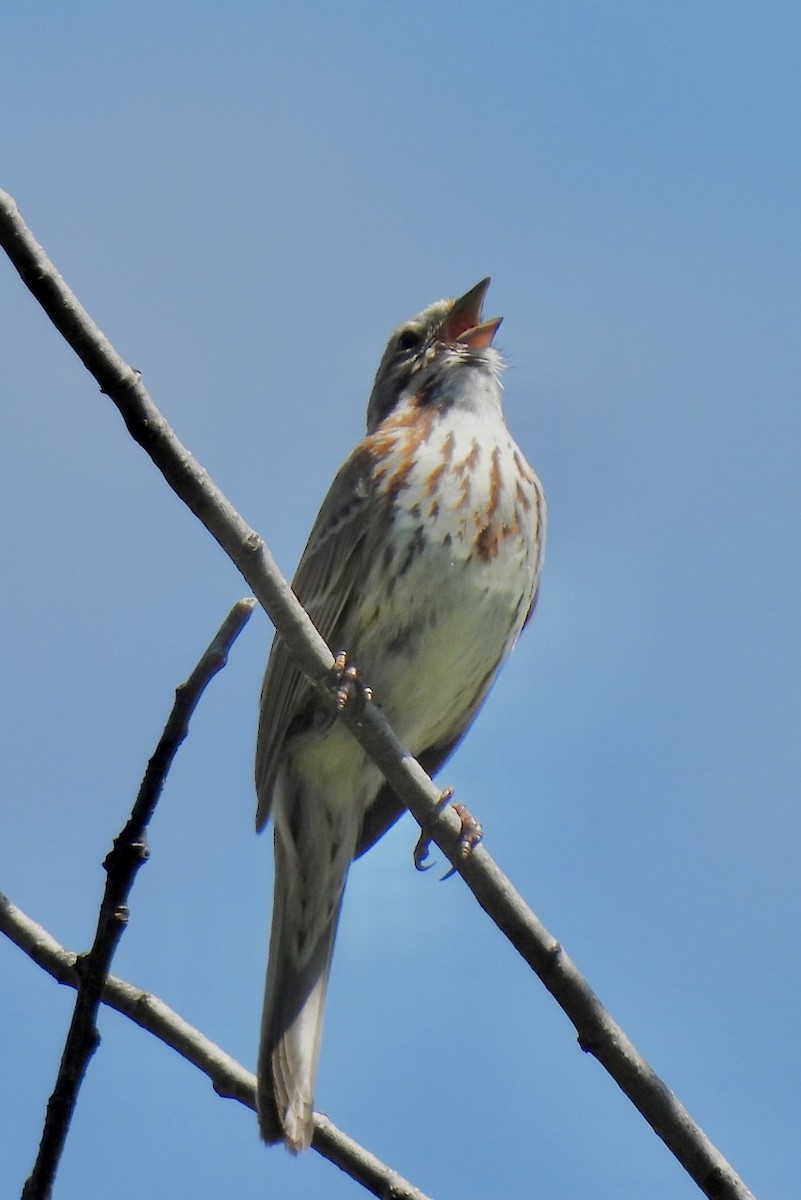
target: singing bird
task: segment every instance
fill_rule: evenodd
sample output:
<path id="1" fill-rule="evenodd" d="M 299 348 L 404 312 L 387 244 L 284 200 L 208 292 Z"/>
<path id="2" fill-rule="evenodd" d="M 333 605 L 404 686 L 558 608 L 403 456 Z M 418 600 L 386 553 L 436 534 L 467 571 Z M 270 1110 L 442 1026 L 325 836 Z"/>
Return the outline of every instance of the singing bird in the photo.
<path id="1" fill-rule="evenodd" d="M 501 402 L 502 357 L 492 344 L 501 319 L 481 320 L 487 278 L 459 299 L 435 302 L 392 333 L 377 372 L 367 408 L 367 434 L 340 469 L 319 512 L 293 580 L 293 590 L 333 652 L 345 651 L 402 742 L 431 775 L 447 760 L 473 720 L 533 609 L 543 556 L 546 513 L 541 485 L 505 426 Z M 258 1065 L 258 1113 L 262 1138 L 297 1152 L 309 1147 L 313 1132 L 313 1093 L 332 950 L 349 866 L 395 822 L 405 808 L 344 724 L 323 707 L 276 634 L 262 686 L 256 758 L 257 830 L 274 816 L 275 891 Z"/>

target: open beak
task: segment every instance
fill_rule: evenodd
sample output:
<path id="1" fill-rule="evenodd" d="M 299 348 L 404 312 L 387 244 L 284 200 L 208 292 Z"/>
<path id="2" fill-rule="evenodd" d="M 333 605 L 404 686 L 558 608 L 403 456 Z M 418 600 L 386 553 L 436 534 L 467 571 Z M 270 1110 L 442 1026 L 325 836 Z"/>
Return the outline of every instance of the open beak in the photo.
<path id="1" fill-rule="evenodd" d="M 491 345 L 495 334 L 502 321 L 500 317 L 483 322 L 481 312 L 485 295 L 490 283 L 490 278 L 486 277 L 455 302 L 442 323 L 438 332 L 438 339 L 447 343 L 457 343 L 478 349 L 485 349 Z"/>

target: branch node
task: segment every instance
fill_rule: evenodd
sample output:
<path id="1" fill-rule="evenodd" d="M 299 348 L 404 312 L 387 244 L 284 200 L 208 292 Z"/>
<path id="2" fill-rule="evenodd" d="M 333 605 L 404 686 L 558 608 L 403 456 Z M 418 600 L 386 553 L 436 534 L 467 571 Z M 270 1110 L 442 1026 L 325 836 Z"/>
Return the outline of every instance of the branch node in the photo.
<path id="1" fill-rule="evenodd" d="M 579 1032 L 577 1036 L 577 1043 L 579 1047 L 583 1052 L 591 1055 L 597 1058 L 597 1054 L 600 1044 L 599 1039 L 588 1034 Z"/>
<path id="2" fill-rule="evenodd" d="M 127 871 L 147 861 L 150 855 L 147 839 L 143 830 L 137 835 L 127 837 L 124 831 L 114 839 L 112 847 L 103 862 L 103 867 L 107 874 Z"/>

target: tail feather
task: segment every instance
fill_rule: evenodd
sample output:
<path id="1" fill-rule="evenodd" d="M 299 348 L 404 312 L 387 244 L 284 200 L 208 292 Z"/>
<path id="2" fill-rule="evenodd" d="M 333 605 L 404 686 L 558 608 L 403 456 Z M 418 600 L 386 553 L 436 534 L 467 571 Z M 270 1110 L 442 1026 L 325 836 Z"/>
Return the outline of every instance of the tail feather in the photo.
<path id="1" fill-rule="evenodd" d="M 320 1047 L 324 1007 L 333 948 L 348 865 L 347 859 L 339 878 L 329 883 L 336 898 L 329 918 L 317 934 L 313 946 L 298 950 L 303 944 L 304 907 L 299 899 L 281 843 L 276 837 L 276 884 L 259 1053 L 257 1094 L 259 1125 L 262 1138 L 268 1144 L 283 1141 L 290 1151 L 297 1153 L 309 1147 L 313 1132 L 313 1094 Z"/>
<path id="2" fill-rule="evenodd" d="M 269 1144 L 282 1140 L 293 1152 L 300 1152 L 310 1146 L 313 1130 L 313 1093 L 319 1055 L 324 1007 L 335 929 L 335 921 L 321 939 L 309 963 L 298 971 L 284 957 L 273 973 L 274 985 L 271 989 L 269 973 L 265 997 L 258 1067 L 258 1111 L 261 1136 Z"/>

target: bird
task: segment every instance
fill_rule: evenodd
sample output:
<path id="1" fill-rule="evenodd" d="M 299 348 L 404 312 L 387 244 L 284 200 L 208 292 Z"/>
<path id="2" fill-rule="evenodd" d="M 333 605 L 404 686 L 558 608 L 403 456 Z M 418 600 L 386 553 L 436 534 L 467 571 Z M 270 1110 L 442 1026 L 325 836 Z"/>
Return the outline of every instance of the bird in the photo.
<path id="1" fill-rule="evenodd" d="M 502 318 L 482 319 L 488 277 L 457 299 L 438 300 L 393 331 L 380 362 L 368 402 L 366 435 L 340 468 L 320 509 L 293 579 L 293 590 L 340 663 L 351 662 L 404 745 L 432 775 L 443 765 L 469 728 L 534 608 L 544 553 L 546 510 L 542 486 L 506 427 L 501 404 L 502 356 L 492 343 Z M 257 1107 L 261 1137 L 298 1153 L 312 1144 L 314 1090 L 331 958 L 349 867 L 393 825 L 406 809 L 341 720 L 324 706 L 276 633 L 262 684 L 256 752 L 257 831 L 273 818 L 275 873 L 273 910 L 258 1060 Z"/>

